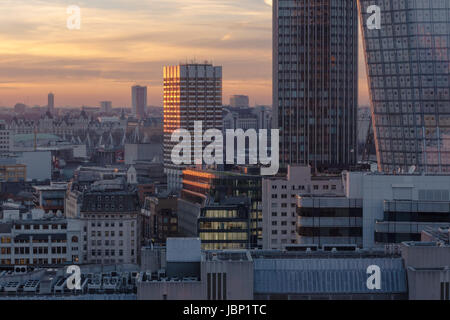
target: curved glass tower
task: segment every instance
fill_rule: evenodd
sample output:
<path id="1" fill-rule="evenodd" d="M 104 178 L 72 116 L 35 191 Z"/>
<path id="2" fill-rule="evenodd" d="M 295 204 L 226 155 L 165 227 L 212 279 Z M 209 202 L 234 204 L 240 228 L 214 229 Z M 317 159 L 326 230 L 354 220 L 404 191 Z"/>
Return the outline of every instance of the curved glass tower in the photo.
<path id="1" fill-rule="evenodd" d="M 407 171 L 415 167 L 417 171 L 428 172 L 450 172 L 450 87 L 449 83 L 450 63 L 450 0 L 359 0 L 359 6 L 371 100 L 372 117 L 374 126 L 379 169 L 384 172 Z M 369 30 L 368 21 L 373 13 L 368 13 L 368 6 L 377 5 L 381 10 L 381 29 Z"/>

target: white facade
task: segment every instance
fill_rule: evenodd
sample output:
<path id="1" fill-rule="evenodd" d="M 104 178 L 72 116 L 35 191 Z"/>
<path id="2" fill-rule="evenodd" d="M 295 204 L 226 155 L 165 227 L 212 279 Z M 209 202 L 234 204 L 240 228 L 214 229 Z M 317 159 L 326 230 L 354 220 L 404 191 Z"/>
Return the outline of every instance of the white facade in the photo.
<path id="1" fill-rule="evenodd" d="M 331 176 L 313 177 L 311 174 L 311 168 L 304 166 L 289 166 L 287 177 L 278 177 L 263 179 L 263 190 L 262 194 L 263 212 L 263 249 L 283 249 L 286 245 L 299 243 L 299 238 L 297 232 L 297 195 L 303 194 L 308 195 L 344 195 L 344 190 L 342 180 L 340 176 Z"/>
<path id="2" fill-rule="evenodd" d="M 426 226 L 439 226 L 443 223 L 435 222 L 431 223 L 427 222 L 401 221 L 402 222 L 388 221 L 383 221 L 386 206 L 391 203 L 397 205 L 397 211 L 409 213 L 400 207 L 412 204 L 416 206 L 416 210 L 433 213 L 437 212 L 450 213 L 450 175 L 423 175 L 417 174 L 391 175 L 355 172 L 351 173 L 346 173 L 346 193 L 347 197 L 355 199 L 363 199 L 363 247 L 368 248 L 377 246 L 375 239 L 375 232 L 380 233 L 395 233 L 400 234 L 421 233 Z"/>
<path id="3" fill-rule="evenodd" d="M 81 219 L 86 227 L 87 247 L 85 259 L 87 263 L 106 264 L 137 263 L 138 247 L 138 226 L 137 213 L 126 213 L 122 215 L 100 215 L 96 214 L 94 215 L 81 213 Z"/>
<path id="4" fill-rule="evenodd" d="M 58 265 L 66 263 L 79 264 L 83 263 L 83 259 L 82 250 L 83 250 L 82 225 L 79 221 L 67 219 L 50 218 L 44 215 L 43 211 L 35 210 L 29 214 L 19 214 L 19 210 L 8 210 L 0 222 L 0 265 L 6 266 L 9 265 Z"/>

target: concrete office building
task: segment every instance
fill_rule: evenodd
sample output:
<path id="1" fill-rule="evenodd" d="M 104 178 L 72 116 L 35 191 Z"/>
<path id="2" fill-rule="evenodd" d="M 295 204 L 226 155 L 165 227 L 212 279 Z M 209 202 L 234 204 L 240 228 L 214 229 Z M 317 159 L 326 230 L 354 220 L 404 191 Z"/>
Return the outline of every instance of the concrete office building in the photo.
<path id="1" fill-rule="evenodd" d="M 148 104 L 147 97 L 147 87 L 145 86 L 141 86 L 137 85 L 132 87 L 132 112 L 133 116 L 139 119 L 144 119 L 146 116 L 147 102 Z"/>
<path id="2" fill-rule="evenodd" d="M 409 300 L 441 300 L 450 301 L 450 245 L 446 244 L 439 245 L 437 242 L 404 242 L 401 247 L 402 255 L 407 272 L 408 278 Z"/>
<path id="3" fill-rule="evenodd" d="M 30 212 L 24 213 L 20 213 L 19 209 L 15 210 L 7 209 L 2 212 L 3 217 L 0 221 L 0 266 L 12 266 L 16 265 L 35 266 L 50 266 L 60 265 L 68 263 L 73 264 L 79 264 L 83 263 L 83 254 L 82 225 L 79 221 L 63 219 L 60 217 L 46 215 L 41 209 L 34 209 Z"/>
<path id="4" fill-rule="evenodd" d="M 450 94 L 449 81 L 450 59 L 450 5 L 449 1 L 421 0 L 396 1 L 360 0 L 361 21 L 370 94 L 379 170 L 388 173 L 400 170 L 407 172 L 413 165 L 418 171 L 429 172 L 450 172 Z M 369 29 L 367 21 L 373 13 L 367 13 L 368 6 L 379 5 L 381 12 L 381 29 Z"/>
<path id="5" fill-rule="evenodd" d="M 264 178 L 262 184 L 262 217 L 263 249 L 283 249 L 286 245 L 302 243 L 301 238 L 298 233 L 299 229 L 298 223 L 300 218 L 297 212 L 297 195 L 328 196 L 344 196 L 344 188 L 341 175 L 311 175 L 311 167 L 307 166 L 289 166 L 288 171 L 286 176 L 280 176 Z"/>
<path id="6" fill-rule="evenodd" d="M 214 252 L 215 251 L 202 252 L 200 245 L 200 239 L 190 238 L 167 239 L 166 260 L 161 260 L 160 253 L 141 255 L 157 261 L 152 263 L 147 262 L 147 266 L 155 266 L 141 273 L 137 282 L 137 300 L 253 300 L 253 263 L 250 253 L 246 251 Z M 159 250 L 154 248 L 146 248 L 143 250 Z"/>
<path id="7" fill-rule="evenodd" d="M 372 251 L 343 251 L 331 252 L 311 246 L 309 252 L 263 251 L 256 251 L 252 252 L 254 264 L 254 296 L 255 300 L 364 300 L 406 300 L 408 295 L 408 289 L 405 269 L 401 256 Z M 381 271 L 382 287 L 378 290 L 370 290 L 367 286 L 367 268 L 373 265 L 380 266 Z"/>
<path id="8" fill-rule="evenodd" d="M 104 264 L 129 263 L 134 264 L 138 263 L 138 252 L 140 245 L 140 232 L 138 215 L 140 211 L 138 194 L 135 189 L 127 184 L 123 178 L 98 181 L 88 185 L 74 181 L 69 186 L 65 201 L 66 209 L 66 217 L 79 220 L 83 222 L 83 236 L 86 240 L 83 260 L 87 263 Z"/>
<path id="9" fill-rule="evenodd" d="M 64 215 L 64 209 L 65 197 L 68 186 L 68 183 L 51 183 L 50 185 L 38 186 L 33 186 L 34 193 L 33 196 L 33 200 L 35 207 L 43 210 L 44 212 Z"/>
<path id="10" fill-rule="evenodd" d="M 0 159 L 0 181 L 3 182 L 17 182 L 26 181 L 26 177 L 27 171 L 26 165 L 17 164 L 13 159 Z"/>
<path id="11" fill-rule="evenodd" d="M 209 64 L 182 64 L 177 66 L 170 66 L 164 67 L 164 159 L 165 171 L 168 177 L 168 186 L 171 191 L 180 191 L 182 187 L 182 171 L 187 165 L 175 165 L 172 161 L 171 155 L 173 147 L 179 142 L 171 142 L 171 134 L 178 129 L 184 129 L 189 131 L 192 139 L 190 146 L 194 153 L 194 121 L 202 121 L 202 133 L 209 129 L 217 129 L 222 131 L 222 67 Z M 194 158 L 192 157 L 192 164 L 194 164 Z"/>
<path id="12" fill-rule="evenodd" d="M 358 50 L 358 37 L 357 2 L 345 0 L 273 0 L 273 128 L 280 128 L 280 164 L 310 165 L 316 168 L 326 170 L 330 168 L 348 168 L 356 163 L 357 148 Z"/>
<path id="13" fill-rule="evenodd" d="M 101 108 L 101 112 L 104 113 L 111 113 L 112 111 L 112 102 L 110 101 L 102 101 L 100 102 Z"/>
<path id="14" fill-rule="evenodd" d="M 140 219 L 142 236 L 144 243 L 166 244 L 167 238 L 176 237 L 178 236 L 178 201 L 177 197 L 166 193 L 167 194 L 159 194 L 155 196 L 145 198 L 144 205 L 141 211 Z"/>
<path id="15" fill-rule="evenodd" d="M 143 247 L 141 270 L 137 284 L 137 292 L 139 300 L 263 300 L 276 299 L 280 300 L 343 299 L 393 300 L 398 299 L 407 299 L 408 291 L 406 273 L 401 257 L 397 254 L 389 254 L 382 251 L 369 251 L 341 248 L 337 251 L 312 245 L 313 246 L 295 248 L 302 251 L 257 250 L 253 251 L 209 251 L 200 249 L 200 239 L 184 238 L 180 239 L 168 239 L 167 248 Z M 367 268 L 377 264 L 381 269 L 382 287 L 378 290 L 367 289 Z"/>
<path id="16" fill-rule="evenodd" d="M 305 244 L 332 245 L 336 244 L 343 245 L 354 245 L 361 248 L 363 244 L 362 238 L 363 230 L 363 212 L 361 199 L 350 199 L 343 197 L 331 197 L 321 196 L 317 197 L 311 196 L 298 196 L 297 211 L 298 218 L 297 225 L 297 231 L 299 238 L 299 244 Z"/>
<path id="17" fill-rule="evenodd" d="M 236 108 L 248 108 L 249 106 L 249 97 L 245 95 L 232 95 L 230 98 L 230 106 Z"/>
<path id="18" fill-rule="evenodd" d="M 46 111 L 50 112 L 50 114 L 54 115 L 55 113 L 55 95 L 53 93 L 49 93 L 48 96 L 48 110 Z"/>
<path id="19" fill-rule="evenodd" d="M 262 194 L 261 190 L 262 180 L 260 173 L 260 168 L 250 167 L 237 167 L 232 170 L 225 171 L 207 170 L 187 169 L 183 171 L 183 187 L 179 201 L 179 222 L 180 232 L 187 236 L 198 236 L 198 220 L 200 216 L 201 209 L 213 203 L 219 203 L 223 201 L 227 198 L 242 197 L 247 197 L 250 201 L 250 215 L 251 231 L 250 244 L 251 248 L 261 248 L 263 239 L 262 228 L 263 219 L 262 210 Z"/>
<path id="20" fill-rule="evenodd" d="M 316 212 L 332 210 L 327 213 L 336 217 L 325 222 L 333 224 L 329 226 L 321 224 L 318 230 L 323 227 L 340 227 L 351 228 L 352 232 L 339 232 L 335 230 L 337 236 L 354 235 L 357 242 L 351 242 L 359 245 L 359 231 L 361 220 L 360 211 L 362 207 L 362 247 L 369 248 L 391 244 L 398 244 L 405 241 L 420 241 L 421 232 L 428 227 L 446 227 L 450 221 L 450 179 L 449 175 L 419 174 L 408 174 L 394 175 L 358 172 L 343 172 L 345 196 L 333 198 L 325 196 L 314 197 L 313 201 L 303 195 L 299 195 L 299 214 L 304 214 L 301 205 L 305 204 L 307 210 L 315 208 Z M 304 217 L 299 215 L 298 226 L 301 230 L 304 226 L 309 227 L 312 222 Z M 346 221 L 339 221 L 343 218 L 336 219 L 343 211 L 347 212 Z M 322 202 L 327 205 L 322 206 Z"/>
<path id="21" fill-rule="evenodd" d="M 2 120 L 0 120 L 0 154 L 2 153 L 6 153 L 10 151 L 12 142 L 12 135 L 10 131 L 7 126 L 6 122 Z"/>
<path id="22" fill-rule="evenodd" d="M 450 217 L 450 175 L 426 175 L 412 174 L 396 175 L 348 173 L 346 183 L 349 198 L 363 198 L 363 247 L 370 247 L 392 243 L 400 243 L 404 241 L 419 241 L 421 232 L 428 226 L 438 227 L 448 225 Z"/>

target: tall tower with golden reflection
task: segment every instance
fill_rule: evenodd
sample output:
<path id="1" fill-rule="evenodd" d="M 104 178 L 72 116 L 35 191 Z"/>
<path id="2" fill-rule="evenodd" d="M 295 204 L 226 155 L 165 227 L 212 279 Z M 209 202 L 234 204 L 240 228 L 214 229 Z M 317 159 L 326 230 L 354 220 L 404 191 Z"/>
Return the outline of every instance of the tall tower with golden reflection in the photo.
<path id="1" fill-rule="evenodd" d="M 217 129 L 222 130 L 222 67 L 213 65 L 208 63 L 202 64 L 192 63 L 194 64 L 182 64 L 175 66 L 168 66 L 164 67 L 164 163 L 165 169 L 168 179 L 168 184 L 169 190 L 176 191 L 182 189 L 182 171 L 185 167 L 173 163 L 171 157 L 172 150 L 176 143 L 171 141 L 171 137 L 173 132 L 178 129 L 186 129 L 191 133 L 193 150 L 194 126 L 194 121 L 202 121 L 203 132 L 209 129 Z"/>

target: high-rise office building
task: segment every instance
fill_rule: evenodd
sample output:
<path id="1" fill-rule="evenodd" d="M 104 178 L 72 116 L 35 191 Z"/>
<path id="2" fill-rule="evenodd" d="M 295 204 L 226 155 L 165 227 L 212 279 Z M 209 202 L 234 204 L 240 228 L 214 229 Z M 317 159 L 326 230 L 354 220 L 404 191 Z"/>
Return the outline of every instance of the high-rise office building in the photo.
<path id="1" fill-rule="evenodd" d="M 101 106 L 101 112 L 106 113 L 110 113 L 112 110 L 112 102 L 110 101 L 102 101 L 100 102 Z"/>
<path id="2" fill-rule="evenodd" d="M 248 108 L 249 106 L 249 97 L 245 95 L 234 95 L 230 97 L 230 105 L 231 107 L 240 108 Z"/>
<path id="3" fill-rule="evenodd" d="M 141 119 L 145 118 L 146 114 L 147 102 L 147 87 L 145 86 L 141 86 L 137 85 L 132 87 L 132 112 L 135 117 L 139 119 Z"/>
<path id="4" fill-rule="evenodd" d="M 48 96 L 48 111 L 52 114 L 54 114 L 54 95 L 53 93 L 49 93 Z"/>
<path id="5" fill-rule="evenodd" d="M 174 131 L 178 129 L 186 129 L 191 133 L 192 141 L 191 148 L 194 149 L 194 121 L 202 121 L 202 126 L 203 132 L 209 129 L 215 129 L 222 130 L 222 67 L 209 64 L 185 64 L 176 66 L 168 66 L 164 67 L 164 164 L 168 179 L 168 187 L 172 190 L 180 190 L 182 186 L 182 170 L 186 167 L 182 165 L 176 165 L 172 162 L 171 155 L 173 147 L 178 143 L 171 141 L 171 136 Z"/>
<path id="6" fill-rule="evenodd" d="M 310 165 L 317 169 L 345 168 L 356 163 L 358 76 L 358 47 L 357 6 L 356 1 L 340 0 L 273 0 L 273 126 L 280 129 L 280 160 L 282 164 L 293 164 Z"/>
<path id="7" fill-rule="evenodd" d="M 360 0 L 361 19 L 370 92 L 372 116 L 373 120 L 379 170 L 386 172 L 416 170 L 424 172 L 450 172 L 450 89 L 449 85 L 450 61 L 450 2 L 445 0 L 418 0 L 398 1 Z M 370 6 L 378 6 L 381 13 L 381 29 L 372 28 L 371 18 L 375 13 Z"/>

